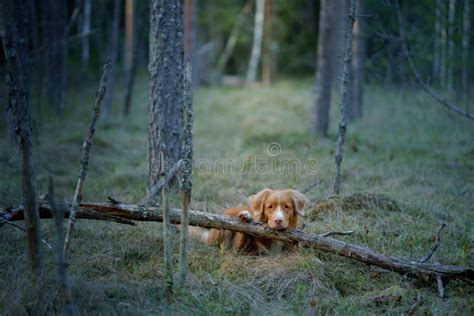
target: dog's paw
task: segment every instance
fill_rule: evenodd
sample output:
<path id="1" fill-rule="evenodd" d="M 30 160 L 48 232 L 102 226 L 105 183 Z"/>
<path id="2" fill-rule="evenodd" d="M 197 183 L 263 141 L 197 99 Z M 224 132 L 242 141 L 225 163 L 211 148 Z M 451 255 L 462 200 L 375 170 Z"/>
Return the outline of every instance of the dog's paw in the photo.
<path id="1" fill-rule="evenodd" d="M 250 212 L 246 210 L 242 210 L 238 215 L 241 222 L 246 223 L 251 223 L 253 219 L 251 214 Z"/>

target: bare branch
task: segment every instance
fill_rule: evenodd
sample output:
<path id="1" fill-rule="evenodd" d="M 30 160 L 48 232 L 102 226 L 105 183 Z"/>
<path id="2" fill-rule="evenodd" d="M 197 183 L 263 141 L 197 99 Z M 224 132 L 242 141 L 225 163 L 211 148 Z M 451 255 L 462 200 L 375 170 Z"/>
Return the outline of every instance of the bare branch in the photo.
<path id="1" fill-rule="evenodd" d="M 446 108 L 458 114 L 468 118 L 474 121 L 474 115 L 470 114 L 469 112 L 465 111 L 460 107 L 452 103 L 447 101 L 447 99 L 443 97 L 438 95 L 428 84 L 424 82 L 415 66 L 408 49 L 404 32 L 401 12 L 398 1 L 396 1 L 396 6 L 398 18 L 399 26 L 399 31 L 401 39 L 403 51 L 409 63 L 411 69 L 417 81 L 424 90 L 435 100 Z"/>
<path id="2" fill-rule="evenodd" d="M 355 232 L 353 231 L 331 231 L 318 235 L 322 237 L 327 237 L 335 235 L 351 235 Z"/>
<path id="3" fill-rule="evenodd" d="M 419 261 L 421 263 L 426 263 L 433 255 L 437 249 L 441 241 L 441 234 L 442 230 L 446 227 L 446 223 L 442 223 L 441 227 L 439 228 L 435 242 L 432 246 L 430 250 L 430 251 L 425 258 Z"/>
<path id="4" fill-rule="evenodd" d="M 81 161 L 81 168 L 72 204 L 64 244 L 64 255 L 67 256 L 67 252 L 70 244 L 70 236 L 76 220 L 76 211 L 82 199 L 82 189 L 87 173 L 90 152 L 92 145 L 92 141 L 96 128 L 96 124 L 100 114 L 101 106 L 107 88 L 108 76 L 111 66 L 111 62 L 107 61 L 104 66 L 102 76 L 96 96 L 92 114 L 92 117 L 85 140 L 84 139 Z"/>
<path id="5" fill-rule="evenodd" d="M 12 226 L 24 232 L 26 232 L 26 229 L 22 227 L 21 226 L 11 222 L 7 220 L 0 219 L 0 224 L 7 224 Z M 45 239 L 41 238 L 41 242 L 46 245 L 47 248 L 51 250 L 52 250 L 52 247 Z"/>

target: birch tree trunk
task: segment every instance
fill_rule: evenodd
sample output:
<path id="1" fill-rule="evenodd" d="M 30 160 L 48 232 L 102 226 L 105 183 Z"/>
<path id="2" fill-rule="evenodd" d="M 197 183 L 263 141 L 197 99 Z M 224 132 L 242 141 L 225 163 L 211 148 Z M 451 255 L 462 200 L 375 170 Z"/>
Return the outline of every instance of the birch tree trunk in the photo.
<path id="1" fill-rule="evenodd" d="M 341 90 L 340 113 L 339 132 L 335 157 L 336 171 L 333 189 L 333 194 L 337 195 L 340 193 L 341 181 L 341 168 L 343 156 L 343 148 L 345 140 L 345 136 L 347 123 L 347 115 L 346 111 L 349 100 L 349 90 L 351 86 L 351 80 L 352 45 L 352 31 L 355 18 L 355 0 L 350 0 L 350 12 L 347 18 L 345 33 L 344 65 L 343 80 Z"/>
<path id="2" fill-rule="evenodd" d="M 272 4 L 271 0 L 265 0 L 264 11 L 264 29 L 263 44 L 262 67 L 262 79 L 263 83 L 267 85 L 271 85 L 273 74 L 273 67 L 272 36 Z"/>
<path id="3" fill-rule="evenodd" d="M 121 0 L 114 0 L 113 14 L 113 18 L 111 34 L 109 50 L 109 53 L 111 65 L 110 72 L 110 76 L 106 93 L 104 100 L 104 105 L 102 115 L 102 119 L 106 120 L 108 117 L 112 106 L 115 89 L 118 58 L 119 42 L 120 13 Z"/>
<path id="4" fill-rule="evenodd" d="M 149 106 L 149 150 L 148 173 L 148 187 L 149 191 L 159 182 L 160 160 L 160 152 L 163 151 L 168 163 L 167 170 L 171 170 L 181 157 L 182 116 L 183 78 L 183 1 L 175 0 L 153 0 L 151 4 L 150 23 L 150 42 L 149 65 L 150 83 Z"/>
<path id="5" fill-rule="evenodd" d="M 351 97 L 349 101 L 350 107 L 349 105 L 351 119 L 358 119 L 362 117 L 363 111 L 363 97 L 364 75 L 364 67 L 366 56 L 366 41 L 364 23 L 364 19 L 359 18 L 354 22 L 353 35 L 353 49 L 352 71 L 353 71 Z M 364 0 L 356 0 L 356 15 L 360 16 L 364 14 Z"/>
<path id="6" fill-rule="evenodd" d="M 261 56 L 262 40 L 264 19 L 264 0 L 256 0 L 255 19 L 253 39 L 252 49 L 248 66 L 246 78 L 246 84 L 253 84 L 256 80 L 257 70 L 258 66 Z"/>
<path id="7" fill-rule="evenodd" d="M 470 0 L 464 0 L 463 20 L 462 41 L 462 87 L 463 99 L 467 107 L 469 103 L 469 95 L 470 91 L 469 80 L 469 71 L 470 63 L 469 65 L 470 45 L 470 33 L 471 29 L 470 16 Z"/>
<path id="8" fill-rule="evenodd" d="M 91 0 L 83 0 L 83 15 L 82 32 L 84 35 L 82 38 L 82 63 L 83 67 L 87 67 L 88 63 L 89 63 L 90 53 L 90 46 L 89 35 L 85 34 L 89 34 L 90 30 L 91 16 Z"/>
<path id="9" fill-rule="evenodd" d="M 449 0 L 449 5 L 448 28 L 448 45 L 447 68 L 447 89 L 450 93 L 453 91 L 454 81 L 454 68 L 455 60 L 454 53 L 455 55 L 454 32 L 454 28 L 456 4 L 456 0 Z"/>
<path id="10" fill-rule="evenodd" d="M 25 226 L 27 234 L 28 250 L 28 255 L 32 271 L 39 272 L 41 265 L 41 253 L 40 244 L 41 238 L 36 187 L 36 180 L 32 157 L 31 114 L 31 109 L 28 91 L 26 85 L 26 76 L 25 69 L 28 67 L 26 59 L 27 53 L 25 29 L 16 26 L 23 23 L 23 19 L 18 19 L 21 15 L 26 14 L 25 8 L 11 0 L 7 0 L 2 2 L 3 40 L 3 45 L 4 53 L 7 63 L 7 67 L 5 73 L 6 82 L 8 89 L 8 104 L 7 111 L 11 113 L 13 126 L 19 143 L 22 160 L 22 187 L 24 210 Z"/>
<path id="11" fill-rule="evenodd" d="M 315 101 L 311 125 L 311 130 L 313 135 L 316 136 L 320 135 L 326 137 L 328 136 L 329 122 L 329 112 L 331 100 L 332 72 L 332 39 L 333 35 L 331 23 L 332 21 L 333 5 L 331 0 L 321 0 L 320 15 L 320 19 L 318 39 L 317 64 L 315 87 Z"/>

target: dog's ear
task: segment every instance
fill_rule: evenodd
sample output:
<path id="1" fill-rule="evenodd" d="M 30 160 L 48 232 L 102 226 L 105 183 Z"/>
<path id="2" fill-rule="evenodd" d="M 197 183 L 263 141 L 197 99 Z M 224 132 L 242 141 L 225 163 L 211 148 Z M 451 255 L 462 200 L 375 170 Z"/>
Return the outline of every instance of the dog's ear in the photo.
<path id="1" fill-rule="evenodd" d="M 304 211 L 304 209 L 307 203 L 308 203 L 308 199 L 305 196 L 305 195 L 300 192 L 296 190 L 289 190 L 292 196 L 293 201 L 295 210 L 298 215 L 303 217 L 305 216 Z"/>
<path id="2" fill-rule="evenodd" d="M 252 211 L 254 220 L 262 222 L 266 222 L 267 220 L 264 211 L 265 201 L 268 196 L 272 191 L 272 190 L 267 188 L 249 197 L 249 205 Z"/>

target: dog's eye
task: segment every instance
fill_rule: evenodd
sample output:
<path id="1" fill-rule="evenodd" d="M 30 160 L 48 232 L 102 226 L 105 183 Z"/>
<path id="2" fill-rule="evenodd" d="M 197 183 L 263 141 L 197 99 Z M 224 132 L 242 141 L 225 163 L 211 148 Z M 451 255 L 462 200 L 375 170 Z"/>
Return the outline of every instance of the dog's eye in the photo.
<path id="1" fill-rule="evenodd" d="M 272 209 L 273 207 L 273 205 L 269 205 L 268 208 Z"/>
<path id="2" fill-rule="evenodd" d="M 289 205 L 285 205 L 285 209 L 288 209 L 289 207 Z"/>

